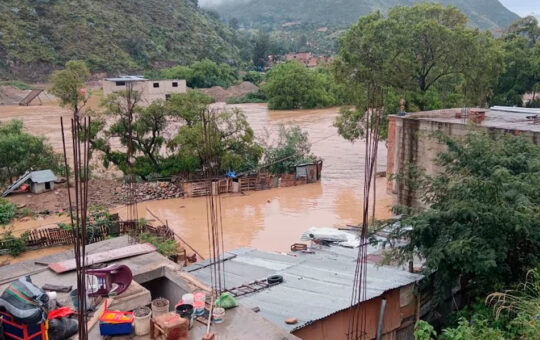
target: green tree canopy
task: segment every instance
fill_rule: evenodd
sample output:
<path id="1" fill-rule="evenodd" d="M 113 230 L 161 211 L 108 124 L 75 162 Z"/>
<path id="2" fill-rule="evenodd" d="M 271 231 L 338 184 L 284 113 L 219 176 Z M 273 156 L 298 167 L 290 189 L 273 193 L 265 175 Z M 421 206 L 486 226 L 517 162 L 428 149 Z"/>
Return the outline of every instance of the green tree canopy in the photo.
<path id="1" fill-rule="evenodd" d="M 52 85 L 50 89 L 51 93 L 60 99 L 60 104 L 64 107 L 68 107 L 77 113 L 81 105 L 85 100 L 86 96 L 81 90 L 85 87 L 85 82 L 89 79 L 90 73 L 86 65 L 83 61 L 70 61 L 65 64 L 65 69 L 54 72 L 50 78 Z"/>
<path id="2" fill-rule="evenodd" d="M 178 156 L 184 159 L 190 159 L 202 166 L 202 170 L 205 174 L 216 175 L 222 174 L 229 170 L 242 171 L 255 169 L 262 154 L 262 147 L 255 142 L 253 131 L 249 125 L 243 112 L 237 109 L 219 111 L 213 110 L 207 105 L 212 100 L 204 95 L 189 92 L 171 96 L 171 104 L 176 107 L 178 115 L 186 123 L 179 128 L 178 133 L 168 144 L 171 149 L 176 152 Z"/>
<path id="3" fill-rule="evenodd" d="M 518 20 L 507 30 L 502 38 L 504 50 L 504 58 L 505 68 L 499 79 L 493 95 L 490 101 L 493 105 L 506 105 L 511 106 L 515 105 L 522 106 L 522 96 L 527 93 L 540 90 L 540 44 L 537 39 L 540 34 L 540 27 L 536 18 L 532 17 L 527 17 Z"/>
<path id="4" fill-rule="evenodd" d="M 167 69 L 163 69 L 156 74 L 153 72 L 148 75 L 152 78 L 179 79 L 185 79 L 188 87 L 195 88 L 208 88 L 214 86 L 228 87 L 234 84 L 238 79 L 237 72 L 229 65 L 224 63 L 218 64 L 208 59 L 203 59 L 203 60 L 195 62 L 189 66 L 176 66 Z"/>
<path id="5" fill-rule="evenodd" d="M 405 219 L 402 224 L 413 226 L 411 231 L 397 231 L 410 239 L 410 243 L 398 249 L 397 255 L 410 259 L 413 254 L 425 259 L 425 271 L 434 281 L 438 296 L 445 296 L 459 279 L 461 283 L 462 291 L 467 297 L 483 296 L 501 286 L 508 286 L 521 280 L 528 270 L 539 264 L 540 256 L 540 148 L 523 137 L 507 136 L 495 139 L 483 133 L 471 133 L 462 142 L 443 136 L 439 137 L 448 149 L 437 157 L 437 163 L 443 170 L 432 178 L 419 178 L 418 187 L 424 190 L 421 196 L 427 208 Z"/>
<path id="6" fill-rule="evenodd" d="M 6 123 L 0 122 L 0 184 L 12 181 L 23 174 L 28 170 L 32 169 L 37 170 L 50 169 L 58 173 L 63 173 L 62 160 L 61 156 L 53 151 L 52 147 L 46 143 L 45 138 L 31 135 L 23 131 L 23 123 L 17 120 L 13 120 Z"/>
<path id="7" fill-rule="evenodd" d="M 263 88 L 269 101 L 269 109 L 302 109 L 331 106 L 336 103 L 335 99 L 327 89 L 327 79 L 324 74 L 318 73 L 313 71 L 296 61 L 290 61 L 276 66 L 267 74 L 265 86 Z"/>
<path id="8" fill-rule="evenodd" d="M 275 145 L 266 145 L 264 153 L 264 162 L 270 171 L 275 174 L 288 173 L 292 171 L 296 165 L 312 162 L 316 160 L 316 158 L 311 152 L 311 145 L 308 133 L 301 130 L 299 126 L 286 127 L 281 125 L 279 129 L 279 134 L 277 142 Z"/>
<path id="9" fill-rule="evenodd" d="M 369 105 L 367 96 L 362 94 L 369 86 L 383 89 L 385 98 L 383 105 L 387 114 L 395 114 L 398 107 L 399 97 L 406 99 L 406 110 L 410 111 L 436 109 L 461 105 L 484 105 L 502 67 L 502 54 L 499 46 L 489 34 L 470 29 L 466 25 L 466 17 L 453 6 L 444 7 L 438 4 L 421 3 L 410 7 L 398 6 L 391 9 L 386 17 L 379 12 L 363 17 L 340 39 L 339 55 L 334 65 L 334 72 L 338 81 L 344 84 L 354 93 L 356 112 L 347 112 L 336 122 L 342 131 L 351 131 L 362 119 Z"/>

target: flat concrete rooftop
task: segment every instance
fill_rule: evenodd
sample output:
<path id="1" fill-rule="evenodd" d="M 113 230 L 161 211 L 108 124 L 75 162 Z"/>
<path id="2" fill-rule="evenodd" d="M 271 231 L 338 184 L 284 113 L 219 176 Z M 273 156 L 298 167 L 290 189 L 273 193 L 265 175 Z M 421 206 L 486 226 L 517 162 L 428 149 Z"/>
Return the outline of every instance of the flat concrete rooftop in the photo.
<path id="1" fill-rule="evenodd" d="M 535 133 L 540 133 L 540 109 L 536 109 L 507 107 L 493 107 L 489 109 L 470 109 L 473 110 L 486 110 L 486 119 L 478 125 L 483 127 L 507 130 L 528 131 Z M 448 109 L 411 113 L 402 118 L 411 119 L 427 120 L 442 123 L 459 124 L 464 125 L 469 124 L 469 117 L 456 118 L 456 114 L 461 113 L 463 108 L 456 108 L 454 109 Z M 539 116 L 536 125 L 533 119 L 527 118 L 531 116 Z"/>

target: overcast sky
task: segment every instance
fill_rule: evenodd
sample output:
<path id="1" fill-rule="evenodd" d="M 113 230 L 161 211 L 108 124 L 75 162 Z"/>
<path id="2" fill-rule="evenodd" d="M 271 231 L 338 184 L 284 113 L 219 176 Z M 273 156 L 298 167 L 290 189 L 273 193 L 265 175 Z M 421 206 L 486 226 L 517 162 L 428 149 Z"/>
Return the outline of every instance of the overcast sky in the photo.
<path id="1" fill-rule="evenodd" d="M 537 17 L 540 16 L 540 0 L 500 0 L 506 7 L 517 14 L 521 16 L 526 16 L 532 14 L 536 15 Z"/>

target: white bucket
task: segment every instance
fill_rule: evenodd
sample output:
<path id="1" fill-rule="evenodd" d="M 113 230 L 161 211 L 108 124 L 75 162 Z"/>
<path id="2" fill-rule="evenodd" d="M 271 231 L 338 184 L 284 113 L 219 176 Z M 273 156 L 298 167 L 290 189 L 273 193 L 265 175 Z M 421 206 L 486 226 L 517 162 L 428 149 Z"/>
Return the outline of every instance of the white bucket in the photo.
<path id="1" fill-rule="evenodd" d="M 140 336 L 146 335 L 150 333 L 150 329 L 151 325 L 150 321 L 152 314 L 150 308 L 146 307 L 140 307 L 135 310 L 133 315 L 134 319 L 134 321 L 135 335 Z M 138 310 L 142 311 L 141 314 L 145 313 L 146 311 L 146 314 L 141 316 L 137 316 L 137 312 Z"/>
<path id="2" fill-rule="evenodd" d="M 185 293 L 182 297 L 182 300 L 183 304 L 188 304 L 193 305 L 194 301 L 194 295 L 190 293 L 186 294 Z"/>
<path id="3" fill-rule="evenodd" d="M 165 314 L 165 313 L 169 312 L 169 302 L 167 299 L 163 298 L 158 298 L 154 300 L 153 300 L 151 304 L 152 312 L 152 316 L 154 319 L 161 315 Z"/>

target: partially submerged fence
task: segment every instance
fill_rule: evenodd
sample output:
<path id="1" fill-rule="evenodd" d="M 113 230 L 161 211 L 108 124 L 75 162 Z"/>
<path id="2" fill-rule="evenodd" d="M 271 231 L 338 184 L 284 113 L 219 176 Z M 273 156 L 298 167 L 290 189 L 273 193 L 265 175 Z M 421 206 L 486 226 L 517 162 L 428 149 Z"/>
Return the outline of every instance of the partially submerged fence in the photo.
<path id="1" fill-rule="evenodd" d="M 102 225 L 91 227 L 87 230 L 87 244 L 103 241 L 108 238 L 128 234 L 136 237 L 142 233 L 148 233 L 154 236 L 158 236 L 165 240 L 175 239 L 174 232 L 167 226 L 162 226 L 156 227 L 149 225 L 140 225 L 132 221 L 120 221 L 115 219 L 107 225 Z M 44 228 L 31 230 L 25 233 L 23 238 L 27 247 L 36 248 L 40 248 L 56 246 L 69 245 L 73 244 L 73 233 L 71 230 L 59 227 L 54 227 L 50 228 Z M 5 250 L 10 248 L 16 240 L 0 240 L 0 254 L 6 252 Z"/>
<path id="2" fill-rule="evenodd" d="M 260 172 L 256 174 L 248 175 L 237 178 L 224 178 L 217 180 L 220 194 L 227 193 L 234 193 L 250 191 L 263 190 L 281 187 L 287 187 L 311 183 L 318 181 L 321 177 L 322 167 L 322 160 L 315 163 L 302 165 L 297 166 L 295 174 L 289 174 L 273 175 L 267 172 Z M 211 192 L 211 182 L 205 179 L 198 180 L 180 181 L 176 183 L 182 190 L 184 197 L 195 197 L 208 196 Z"/>

